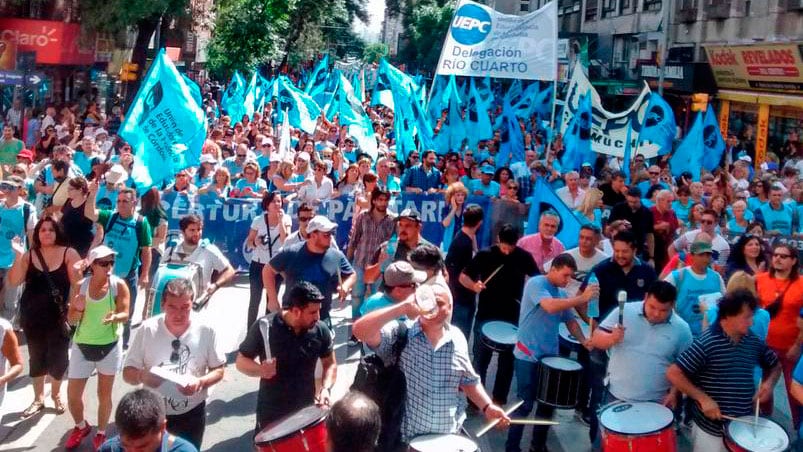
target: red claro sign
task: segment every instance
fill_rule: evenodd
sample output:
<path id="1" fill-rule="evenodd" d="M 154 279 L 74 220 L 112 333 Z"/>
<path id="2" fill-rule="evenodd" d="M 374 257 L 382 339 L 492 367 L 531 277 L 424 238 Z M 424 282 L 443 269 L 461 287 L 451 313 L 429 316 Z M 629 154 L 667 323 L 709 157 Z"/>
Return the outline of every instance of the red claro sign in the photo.
<path id="1" fill-rule="evenodd" d="M 87 65 L 94 63 L 94 49 L 90 46 L 79 46 L 80 25 L 72 23 L 11 18 L 0 18 L 0 37 L 6 40 L 16 42 L 18 51 L 36 51 L 36 63 L 43 64 Z"/>

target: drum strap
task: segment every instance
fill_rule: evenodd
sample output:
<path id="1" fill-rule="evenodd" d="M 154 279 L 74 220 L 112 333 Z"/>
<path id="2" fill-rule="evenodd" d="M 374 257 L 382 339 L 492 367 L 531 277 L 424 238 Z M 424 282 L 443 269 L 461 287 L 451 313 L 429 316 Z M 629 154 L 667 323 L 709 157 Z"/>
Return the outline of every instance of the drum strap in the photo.
<path id="1" fill-rule="evenodd" d="M 269 337 L 269 331 L 272 323 L 276 314 L 275 313 L 271 313 L 259 319 L 259 327 L 263 338 L 265 350 L 266 361 L 272 360 L 272 354 L 270 346 Z"/>

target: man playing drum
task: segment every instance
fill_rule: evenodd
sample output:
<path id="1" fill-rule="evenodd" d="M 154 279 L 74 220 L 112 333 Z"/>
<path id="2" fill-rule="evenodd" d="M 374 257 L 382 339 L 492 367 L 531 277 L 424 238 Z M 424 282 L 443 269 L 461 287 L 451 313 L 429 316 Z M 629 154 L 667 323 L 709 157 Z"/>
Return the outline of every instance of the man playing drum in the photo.
<path id="1" fill-rule="evenodd" d="M 337 368 L 333 345 L 333 334 L 320 316 L 324 296 L 316 286 L 306 281 L 300 281 L 288 291 L 283 311 L 262 317 L 250 327 L 245 338 L 239 347 L 236 364 L 238 370 L 248 376 L 260 378 L 257 406 L 257 433 L 268 424 L 296 411 L 313 404 L 317 399 L 321 404 L 328 405 L 331 389 L 335 383 Z M 320 393 L 316 395 L 314 373 L 318 359 L 322 361 L 323 381 Z"/>
<path id="2" fill-rule="evenodd" d="M 753 414 L 756 399 L 763 401 L 769 398 L 781 374 L 781 366 L 775 353 L 750 330 L 758 299 L 747 290 L 737 290 L 725 295 L 719 302 L 719 316 L 717 322 L 695 339 L 691 346 L 679 356 L 667 371 L 667 377 L 672 384 L 697 402 L 693 406 L 694 426 L 692 431 L 693 451 L 698 452 L 709 452 L 726 451 L 722 436 L 723 432 L 722 415 L 738 417 Z M 763 369 L 763 378 L 757 392 L 753 380 L 754 368 L 757 364 Z"/>
<path id="3" fill-rule="evenodd" d="M 439 285 L 431 286 L 435 294 L 437 308 L 424 317 L 419 306 L 411 299 L 366 314 L 354 324 L 353 331 L 356 337 L 374 350 L 386 363 L 392 360 L 392 350 L 401 333 L 402 323 L 394 320 L 402 316 L 418 319 L 404 323 L 407 330 L 407 344 L 401 354 L 400 366 L 406 378 L 406 396 L 405 411 L 401 429 L 403 442 L 409 442 L 418 436 L 432 433 L 448 435 L 459 431 L 465 418 L 466 396 L 477 406 L 488 420 L 501 419 L 499 426 L 508 426 L 508 419 L 503 410 L 491 401 L 470 362 L 466 340 L 458 328 L 452 327 L 447 321 L 452 309 L 446 289 Z M 398 450 L 407 450 L 406 446 L 400 444 Z"/>
<path id="4" fill-rule="evenodd" d="M 609 350 L 610 358 L 608 369 L 609 385 L 605 404 L 618 400 L 630 402 L 644 402 L 648 401 L 660 403 L 670 408 L 674 408 L 679 394 L 676 388 L 672 387 L 666 377 L 666 370 L 675 360 L 692 343 L 692 336 L 688 324 L 673 311 L 677 293 L 676 289 L 668 282 L 656 281 L 648 289 L 644 302 L 625 303 L 623 314 L 623 325 L 618 325 L 618 310 L 612 311 L 594 332 L 591 343 L 595 349 Z"/>
<path id="5" fill-rule="evenodd" d="M 163 263 L 171 264 L 195 263 L 200 266 L 202 273 L 202 280 L 207 295 L 211 296 L 218 288 L 226 284 L 235 275 L 235 270 L 217 246 L 202 238 L 203 230 L 203 219 L 196 214 L 189 214 L 181 219 L 179 223 L 182 240 L 165 250 Z M 218 271 L 217 279 L 212 283 L 212 271 Z M 195 295 L 200 297 L 201 293 Z"/>
<path id="6" fill-rule="evenodd" d="M 528 281 L 524 288 L 519 319 L 518 341 L 514 350 L 518 397 L 525 402 L 512 414 L 517 418 L 526 418 L 533 409 L 539 387 L 539 361 L 544 357 L 558 354 L 559 336 L 559 323 L 564 322 L 572 335 L 587 347 L 590 347 L 573 313 L 575 307 L 583 306 L 599 293 L 599 286 L 590 285 L 579 295 L 568 298 L 564 289 L 569 283 L 576 270 L 576 263 L 570 255 L 564 253 L 555 257 L 547 274 L 534 277 Z M 509 430 L 505 451 L 510 452 L 519 452 L 521 439 L 523 435 L 523 425 L 513 425 Z M 530 450 L 537 452 L 545 451 L 548 431 L 548 426 L 535 426 Z M 539 402 L 535 412 L 538 418 L 550 418 L 555 411 L 555 407 Z"/>

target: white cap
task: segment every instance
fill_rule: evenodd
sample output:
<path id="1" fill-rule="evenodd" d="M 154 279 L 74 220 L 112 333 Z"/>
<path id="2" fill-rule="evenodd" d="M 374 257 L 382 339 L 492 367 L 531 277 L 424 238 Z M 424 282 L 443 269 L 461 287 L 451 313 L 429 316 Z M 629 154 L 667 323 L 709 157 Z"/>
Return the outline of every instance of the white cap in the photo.
<path id="1" fill-rule="evenodd" d="M 320 215 L 315 215 L 310 221 L 307 226 L 307 234 L 317 231 L 324 232 L 330 232 L 336 228 L 337 228 L 337 224 L 331 221 L 327 217 Z"/>
<path id="2" fill-rule="evenodd" d="M 263 138 L 261 142 L 261 145 L 268 145 L 268 144 L 272 145 L 274 144 L 272 139 L 267 137 L 265 138 Z"/>
<path id="3" fill-rule="evenodd" d="M 94 133 L 94 137 L 97 138 L 98 135 L 109 135 L 108 131 L 102 128 L 97 128 Z"/>
<path id="4" fill-rule="evenodd" d="M 202 154 L 200 158 L 200 162 L 201 164 L 206 163 L 210 163 L 215 164 L 218 162 L 217 161 L 213 155 L 209 154 Z"/>
<path id="5" fill-rule="evenodd" d="M 739 156 L 738 160 L 747 162 L 748 163 L 752 163 L 752 159 L 751 157 L 747 155 L 744 155 L 740 157 Z"/>
<path id="6" fill-rule="evenodd" d="M 115 164 L 106 172 L 105 177 L 107 182 L 113 184 L 121 183 L 125 182 L 128 178 L 128 174 L 126 170 L 119 164 Z"/>
<path id="7" fill-rule="evenodd" d="M 310 161 L 310 155 L 306 152 L 301 152 L 297 154 L 296 158 L 298 158 L 304 160 L 308 162 Z"/>
<path id="8" fill-rule="evenodd" d="M 91 250 L 88 254 L 86 261 L 88 266 L 92 264 L 95 260 L 105 258 L 105 257 L 117 255 L 117 252 L 113 250 L 105 245 L 99 245 Z"/>

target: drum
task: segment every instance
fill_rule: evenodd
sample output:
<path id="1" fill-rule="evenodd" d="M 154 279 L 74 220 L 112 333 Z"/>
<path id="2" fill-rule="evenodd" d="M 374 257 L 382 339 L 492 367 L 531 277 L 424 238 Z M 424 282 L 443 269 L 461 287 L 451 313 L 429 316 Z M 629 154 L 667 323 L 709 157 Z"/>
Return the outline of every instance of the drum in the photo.
<path id="1" fill-rule="evenodd" d="M 538 371 L 539 377 L 537 392 L 537 400 L 542 403 L 562 409 L 575 408 L 582 378 L 582 365 L 576 361 L 566 358 L 555 356 L 547 356 L 540 359 Z"/>
<path id="2" fill-rule="evenodd" d="M 171 280 L 177 278 L 184 278 L 191 281 L 194 291 L 193 301 L 200 295 L 204 288 L 203 281 L 202 270 L 200 266 L 194 263 L 190 263 L 176 264 L 171 263 L 160 265 L 157 270 L 154 279 L 152 288 L 148 297 L 152 297 L 148 304 L 149 308 L 146 313 L 149 317 L 153 315 L 157 315 L 161 313 L 161 306 L 162 294 L 167 283 Z"/>
<path id="3" fill-rule="evenodd" d="M 565 349 L 570 351 L 577 352 L 582 348 L 582 346 L 569 331 L 565 323 L 559 323 L 559 344 L 562 349 Z M 588 339 L 590 332 L 590 327 L 585 323 L 579 320 L 578 321 L 584 334 Z"/>
<path id="4" fill-rule="evenodd" d="M 309 406 L 274 422 L 262 429 L 255 437 L 256 450 L 262 452 L 326 452 L 327 430 L 324 421 L 328 411 L 316 406 Z"/>
<path id="5" fill-rule="evenodd" d="M 601 443 L 603 452 L 649 452 L 660 451 L 673 452 L 677 450 L 677 441 L 673 423 L 674 419 L 673 412 L 665 406 L 651 402 L 636 402 L 634 403 L 615 403 L 603 409 L 600 415 L 601 435 Z"/>
<path id="6" fill-rule="evenodd" d="M 783 428 L 778 424 L 771 420 L 759 417 L 757 426 L 742 422 L 736 422 L 732 421 L 727 424 L 725 430 L 724 442 L 727 449 L 733 452 L 778 452 L 787 450 L 790 445 L 790 440 L 789 436 Z M 754 416 L 744 416 L 740 418 L 749 421 L 751 424 L 755 420 Z"/>
<path id="7" fill-rule="evenodd" d="M 409 444 L 409 451 L 420 452 L 476 452 L 480 449 L 475 442 L 464 436 L 453 434 L 431 434 L 415 437 Z"/>
<path id="8" fill-rule="evenodd" d="M 491 321 L 484 324 L 481 329 L 482 333 L 482 343 L 488 348 L 497 352 L 512 352 L 517 339 L 517 334 L 518 328 L 511 323 L 500 321 Z"/>

